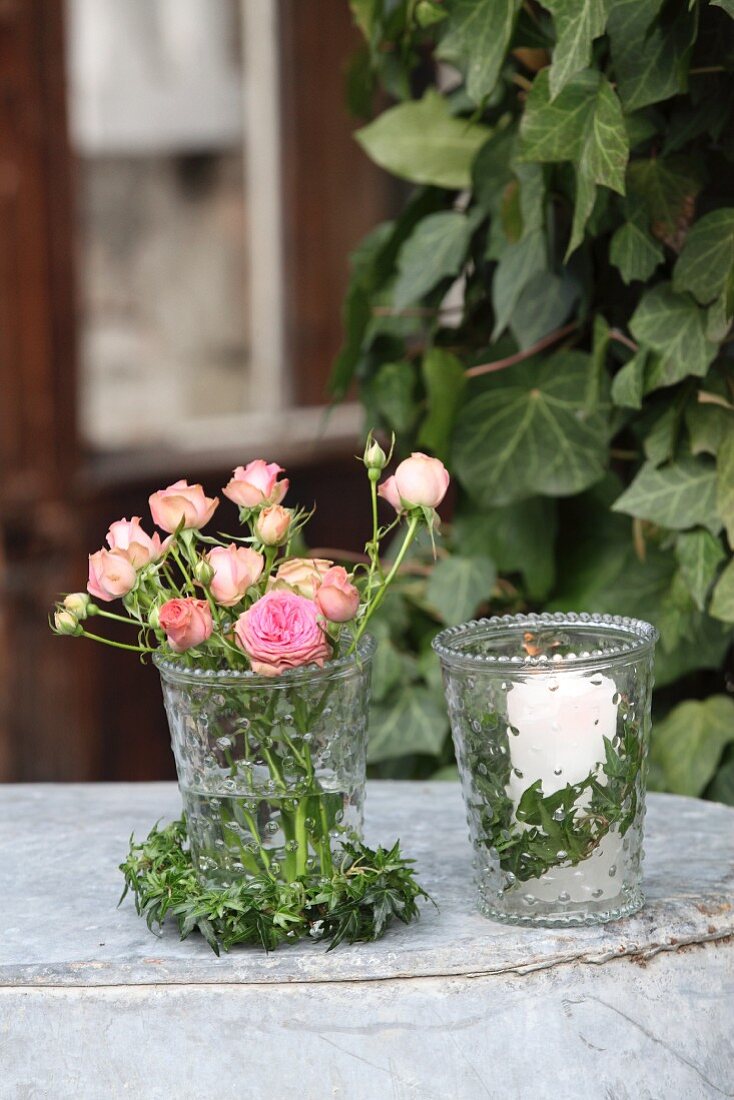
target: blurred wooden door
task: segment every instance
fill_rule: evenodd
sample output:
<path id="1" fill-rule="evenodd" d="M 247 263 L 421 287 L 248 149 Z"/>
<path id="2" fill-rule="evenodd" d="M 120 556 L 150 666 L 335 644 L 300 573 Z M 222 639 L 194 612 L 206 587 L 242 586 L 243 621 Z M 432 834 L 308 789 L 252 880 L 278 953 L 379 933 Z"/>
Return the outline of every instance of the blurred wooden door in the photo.
<path id="1" fill-rule="evenodd" d="M 253 457 L 245 443 L 236 453 L 131 453 L 106 460 L 84 449 L 78 435 L 74 271 L 74 163 L 68 143 L 62 0 L 0 0 L 0 779 L 153 779 L 173 774 L 156 674 L 133 659 L 81 640 L 53 638 L 47 626 L 48 610 L 59 593 L 84 587 L 87 551 L 100 545 L 109 521 L 121 515 L 144 514 L 148 493 L 180 475 L 219 486 L 232 466 Z M 280 23 L 282 148 L 287 346 L 296 370 L 293 389 L 300 404 L 318 403 L 340 336 L 340 303 L 347 277 L 347 254 L 358 238 L 389 212 L 391 200 L 386 181 L 354 148 L 342 93 L 342 70 L 357 40 L 345 0 L 275 0 Z M 334 545 L 350 527 L 356 543 L 364 539 L 352 446 L 288 453 L 288 440 L 273 440 L 278 459 L 288 463 L 296 499 L 321 501 L 312 536 L 319 545 Z M 330 520 L 328 491 L 340 498 Z"/>

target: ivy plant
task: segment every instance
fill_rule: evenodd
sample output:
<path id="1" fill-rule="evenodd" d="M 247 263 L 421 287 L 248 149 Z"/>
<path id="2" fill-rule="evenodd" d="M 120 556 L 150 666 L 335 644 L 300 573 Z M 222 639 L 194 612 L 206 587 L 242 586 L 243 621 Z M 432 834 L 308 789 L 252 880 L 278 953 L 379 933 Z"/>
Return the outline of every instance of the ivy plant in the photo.
<path id="1" fill-rule="evenodd" d="M 372 760 L 393 774 L 430 774 L 451 764 L 450 746 L 428 643 L 441 624 L 477 613 L 561 608 L 639 615 L 659 626 L 657 718 L 652 777 L 659 787 L 734 801 L 734 702 L 727 665 L 734 635 L 734 206 L 730 184 L 734 174 L 734 2 L 728 0 L 365 0 L 350 0 L 354 18 L 365 39 L 347 78 L 350 107 L 361 119 L 355 138 L 368 157 L 406 184 L 403 209 L 393 221 L 377 226 L 354 252 L 344 311 L 345 339 L 331 378 L 337 400 L 356 384 L 370 422 L 397 433 L 399 455 L 420 448 L 447 461 L 458 487 L 439 566 L 429 580 L 418 556 L 380 623 Z"/>

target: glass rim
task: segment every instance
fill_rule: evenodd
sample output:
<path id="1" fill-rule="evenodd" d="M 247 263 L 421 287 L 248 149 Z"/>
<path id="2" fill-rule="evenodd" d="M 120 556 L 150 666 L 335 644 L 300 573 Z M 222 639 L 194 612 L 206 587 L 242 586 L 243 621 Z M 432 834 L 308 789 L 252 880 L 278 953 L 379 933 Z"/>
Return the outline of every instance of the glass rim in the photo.
<path id="1" fill-rule="evenodd" d="M 312 663 L 292 668 L 274 676 L 270 676 L 247 669 L 213 669 L 193 668 L 186 666 L 179 660 L 156 651 L 151 658 L 163 679 L 184 683 L 203 685 L 245 684 L 266 687 L 286 686 L 315 679 L 338 678 L 346 675 L 362 663 L 369 663 L 374 653 L 377 643 L 372 635 L 366 633 L 360 640 L 354 653 L 327 662 L 322 666 Z"/>
<path id="2" fill-rule="evenodd" d="M 555 670 L 587 669 L 640 657 L 652 652 L 660 634 L 654 626 L 643 619 L 600 613 L 546 612 L 486 617 L 445 628 L 432 640 L 432 647 L 444 665 L 476 670 L 483 669 L 524 670 L 551 667 Z M 461 648 L 461 641 L 487 632 L 519 627 L 546 628 L 554 626 L 560 627 L 591 626 L 610 631 L 617 630 L 629 639 L 606 650 L 590 649 L 579 654 L 524 656 L 473 654 Z"/>

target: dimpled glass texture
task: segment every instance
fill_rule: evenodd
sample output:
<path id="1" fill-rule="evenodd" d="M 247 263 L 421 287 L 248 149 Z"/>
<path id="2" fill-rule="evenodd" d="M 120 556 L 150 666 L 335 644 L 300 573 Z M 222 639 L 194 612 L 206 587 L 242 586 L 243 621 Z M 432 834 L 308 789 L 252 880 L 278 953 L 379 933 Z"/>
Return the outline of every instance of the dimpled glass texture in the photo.
<path id="1" fill-rule="evenodd" d="M 193 862 L 201 883 L 218 889 L 265 871 L 287 882 L 309 873 L 330 874 L 333 857 L 345 839 L 359 838 L 362 832 L 370 668 L 374 642 L 366 637 L 353 656 L 329 662 L 322 670 L 312 665 L 269 678 L 251 672 L 191 670 L 179 662 L 154 657 L 160 673 Z"/>
<path id="2" fill-rule="evenodd" d="M 467 813 L 480 909 L 489 918 L 512 924 L 556 926 L 586 925 L 618 919 L 642 907 L 641 872 L 646 763 L 649 741 L 655 629 L 643 621 L 607 615 L 559 614 L 494 617 L 443 630 L 433 642 L 442 664 L 447 702 Z"/>

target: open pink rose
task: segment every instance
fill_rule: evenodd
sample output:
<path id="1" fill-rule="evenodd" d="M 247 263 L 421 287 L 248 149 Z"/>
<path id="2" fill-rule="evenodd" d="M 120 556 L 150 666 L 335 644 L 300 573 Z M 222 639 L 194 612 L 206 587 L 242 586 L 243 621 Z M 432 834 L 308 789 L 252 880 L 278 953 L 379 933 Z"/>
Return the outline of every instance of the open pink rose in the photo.
<path id="1" fill-rule="evenodd" d="M 210 521 L 219 503 L 218 498 L 207 498 L 201 485 L 188 485 L 187 481 L 182 479 L 167 487 L 152 494 L 149 499 L 149 503 L 154 522 L 165 531 L 174 532 L 182 521 L 186 529 L 200 529 Z"/>
<path id="2" fill-rule="evenodd" d="M 266 594 L 238 618 L 234 628 L 237 642 L 249 658 L 254 672 L 269 676 L 278 675 L 287 669 L 313 663 L 321 666 L 331 655 L 331 647 L 319 623 L 318 611 L 313 601 L 286 590 L 274 590 Z"/>
<path id="3" fill-rule="evenodd" d="M 415 452 L 399 464 L 393 477 L 389 478 L 378 488 L 378 492 L 399 512 L 406 507 L 421 507 L 435 508 L 440 504 L 447 492 L 450 480 L 448 472 L 441 461 L 419 452 Z"/>
<path id="4" fill-rule="evenodd" d="M 110 548 L 124 551 L 137 570 L 153 561 L 157 561 L 166 547 L 166 543 L 162 543 L 160 537 L 157 532 L 150 536 L 143 529 L 141 525 L 141 517 L 134 517 L 130 520 L 122 519 L 115 522 L 110 526 L 106 539 Z"/>
<path id="5" fill-rule="evenodd" d="M 346 622 L 354 618 L 359 607 L 360 598 L 358 590 L 351 582 L 345 568 L 341 566 L 333 566 L 324 576 L 315 598 L 317 606 L 327 620 L 336 623 Z"/>
<path id="6" fill-rule="evenodd" d="M 193 598 L 177 598 L 168 601 L 160 607 L 158 618 L 160 627 L 165 631 L 169 644 L 174 651 L 181 653 L 206 641 L 212 633 L 213 627 L 212 615 L 207 601 Z"/>
<path id="7" fill-rule="evenodd" d="M 266 506 L 259 514 L 254 526 L 254 532 L 265 546 L 277 546 L 282 545 L 287 541 L 292 520 L 292 512 L 278 504 Z"/>
<path id="8" fill-rule="evenodd" d="M 215 547 L 206 555 L 206 559 L 213 570 L 213 576 L 209 586 L 212 596 L 218 604 L 227 607 L 232 607 L 241 600 L 249 588 L 257 582 L 261 575 L 264 565 L 264 559 L 261 554 L 248 547 L 237 547 L 234 543 L 227 547 Z"/>
<path id="9" fill-rule="evenodd" d="M 313 599 L 316 591 L 324 576 L 333 567 L 333 562 L 327 559 L 313 558 L 291 558 L 280 565 L 271 583 L 275 587 L 281 587 L 286 585 L 300 595 Z"/>
<path id="10" fill-rule="evenodd" d="M 279 504 L 283 499 L 289 487 L 289 479 L 277 480 L 277 475 L 285 470 L 275 463 L 267 463 L 260 458 L 249 463 L 246 467 L 240 466 L 235 469 L 232 477 L 222 493 L 240 507 L 251 508 L 266 504 Z"/>
<path id="11" fill-rule="evenodd" d="M 89 569 L 87 589 L 91 595 L 106 602 L 122 597 L 128 594 L 135 585 L 138 576 L 134 565 L 124 550 L 104 548 L 89 556 Z"/>

